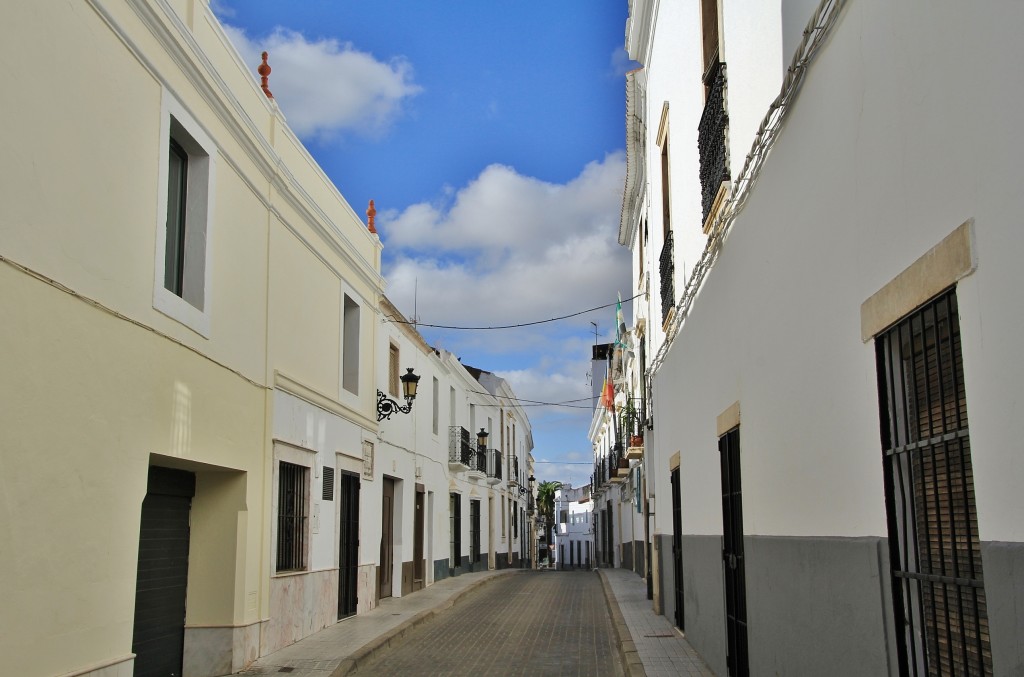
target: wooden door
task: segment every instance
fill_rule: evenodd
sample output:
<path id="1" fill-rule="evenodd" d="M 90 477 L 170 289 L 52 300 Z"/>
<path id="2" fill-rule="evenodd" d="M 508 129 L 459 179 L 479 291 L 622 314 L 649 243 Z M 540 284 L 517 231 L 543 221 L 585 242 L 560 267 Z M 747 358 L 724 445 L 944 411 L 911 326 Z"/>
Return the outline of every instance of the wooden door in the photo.
<path id="1" fill-rule="evenodd" d="M 424 505 L 424 500 L 425 494 L 418 486 L 415 497 L 414 536 L 414 561 L 413 590 L 418 590 L 423 588 L 425 584 L 424 541 L 424 520 L 425 516 Z"/>
<path id="2" fill-rule="evenodd" d="M 383 481 L 382 516 L 382 533 L 380 549 L 380 561 L 378 585 L 378 597 L 382 599 L 391 597 L 393 593 L 393 558 L 394 480 L 385 477 Z"/>

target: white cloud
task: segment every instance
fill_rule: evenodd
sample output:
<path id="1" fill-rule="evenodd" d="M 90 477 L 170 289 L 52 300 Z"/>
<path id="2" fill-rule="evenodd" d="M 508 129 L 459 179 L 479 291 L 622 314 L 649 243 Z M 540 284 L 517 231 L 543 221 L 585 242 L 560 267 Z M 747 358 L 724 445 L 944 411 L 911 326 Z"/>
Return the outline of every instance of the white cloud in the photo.
<path id="1" fill-rule="evenodd" d="M 387 62 L 379 61 L 371 54 L 359 51 L 351 44 L 332 39 L 308 40 L 302 33 L 279 27 L 263 38 L 252 38 L 239 28 L 226 25 L 224 29 L 254 75 L 261 60 L 260 53 L 267 50 L 271 67 L 270 88 L 296 134 L 304 138 L 329 139 L 341 133 L 352 132 L 366 136 L 375 136 L 383 133 L 401 112 L 404 102 L 422 90 L 414 83 L 412 65 L 402 58 L 395 58 Z"/>
<path id="2" fill-rule="evenodd" d="M 230 18 L 236 16 L 236 11 L 228 5 L 227 0 L 210 0 L 210 6 L 215 15 L 222 21 L 226 18 Z"/>
<path id="3" fill-rule="evenodd" d="M 620 47 L 613 50 L 610 59 L 611 75 L 615 77 L 621 77 L 630 71 L 642 66 L 639 63 L 630 59 L 627 49 Z"/>
<path id="4" fill-rule="evenodd" d="M 470 183 L 445 194 L 436 204 L 415 204 L 402 211 L 378 215 L 378 229 L 385 241 L 387 295 L 409 317 L 415 305 L 421 323 L 461 326 L 486 326 L 515 324 L 566 315 L 600 305 L 614 304 L 617 293 L 630 296 L 630 253 L 617 240 L 625 167 L 623 154 L 617 152 L 586 166 L 577 177 L 563 184 L 543 182 L 501 165 L 488 166 Z M 593 338 L 590 321 L 599 323 L 599 341 L 609 340 L 615 311 L 613 306 L 563 321 L 499 331 L 449 331 L 421 328 L 428 340 L 466 358 L 474 366 L 493 371 L 507 380 L 519 399 L 558 403 L 573 401 L 576 407 L 526 407 L 538 446 L 535 456 L 559 463 L 538 465 L 538 477 L 571 481 L 578 486 L 589 480 L 592 450 L 585 434 L 593 415 L 588 376 Z M 583 465 L 565 464 L 569 459 L 586 461 Z"/>
<path id="5" fill-rule="evenodd" d="M 401 212 L 378 215 L 378 228 L 386 243 L 388 295 L 403 311 L 412 314 L 414 289 L 418 286 L 418 316 L 425 323 L 465 326 L 512 324 L 559 316 L 614 301 L 617 292 L 629 292 L 629 251 L 618 244 L 617 236 L 625 167 L 623 153 L 616 153 L 586 166 L 579 176 L 564 184 L 552 184 L 518 174 L 507 166 L 491 165 L 444 204 L 415 204 Z M 586 326 L 589 318 L 575 318 L 576 326 Z"/>

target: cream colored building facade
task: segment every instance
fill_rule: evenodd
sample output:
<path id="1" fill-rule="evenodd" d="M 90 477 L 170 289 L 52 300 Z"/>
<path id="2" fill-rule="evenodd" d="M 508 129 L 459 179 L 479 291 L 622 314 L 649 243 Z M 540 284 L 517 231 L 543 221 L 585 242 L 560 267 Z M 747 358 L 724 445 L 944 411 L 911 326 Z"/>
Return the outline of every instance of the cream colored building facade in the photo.
<path id="1" fill-rule="evenodd" d="M 380 240 L 338 192 L 292 132 L 274 100 L 261 89 L 203 0 L 89 0 L 78 3 L 19 3 L 4 14 L 16 31 L 0 47 L 5 64 L 0 88 L 12 102 L 0 139 L 5 165 L 0 174 L 0 350 L 7 373 L 0 391 L 0 567 L 5 597 L 0 613 L 0 652 L 4 674 L 116 677 L 138 674 L 226 675 L 350 615 L 369 611 L 384 597 L 411 594 L 441 578 L 479 569 L 521 566 L 526 544 L 524 479 L 532 443 L 529 421 L 506 380 L 430 347 L 384 296 Z M 409 408 L 396 380 L 409 367 L 420 377 L 418 395 Z M 407 409 L 385 418 L 384 397 Z M 482 454 L 475 441 L 480 427 L 490 433 Z M 463 437 L 473 457 L 461 456 Z"/>
<path id="2" fill-rule="evenodd" d="M 323 466 L 362 471 L 365 446 L 376 441 L 375 370 L 381 246 L 319 168 L 252 77 L 257 64 L 243 64 L 205 2 L 194 0 L 93 0 L 75 3 L 15 3 L 4 11 L 10 33 L 0 48 L 5 67 L 0 82 L 5 102 L 0 189 L 0 307 L 4 313 L 0 342 L 6 373 L 0 392 L 0 570 L 6 595 L 0 617 L 0 649 L 6 673 L 22 675 L 128 675 L 153 653 L 137 631 L 146 625 L 141 568 L 161 499 L 184 507 L 184 521 L 172 527 L 187 551 L 181 658 L 186 676 L 224 674 L 337 619 L 337 555 L 334 514 L 307 510 L 310 538 L 294 550 L 288 573 L 278 571 L 277 514 L 281 460 L 302 469 L 310 495 L 322 491 Z M 166 232 L 184 226 L 184 239 Z"/>

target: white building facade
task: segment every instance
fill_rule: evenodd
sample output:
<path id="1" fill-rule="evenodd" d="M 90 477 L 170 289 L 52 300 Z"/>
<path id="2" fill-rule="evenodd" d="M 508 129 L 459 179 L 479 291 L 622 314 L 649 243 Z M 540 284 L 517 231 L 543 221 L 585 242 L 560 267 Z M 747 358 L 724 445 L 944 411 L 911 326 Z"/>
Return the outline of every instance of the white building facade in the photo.
<path id="1" fill-rule="evenodd" d="M 1016 478 L 1024 476 L 1010 426 L 1019 410 L 1022 368 L 1011 352 L 1024 336 L 1020 313 L 1008 312 L 1019 281 L 1021 191 L 1009 187 L 1022 143 L 1014 122 L 1024 110 L 1024 97 L 999 83 L 1012 81 L 1024 54 L 1010 27 L 1024 19 L 1018 3 L 1000 2 L 980 8 L 914 3 L 896 9 L 881 1 L 754 3 L 710 0 L 690 5 L 632 1 L 626 47 L 645 68 L 631 77 L 644 102 L 626 128 L 642 131 L 629 154 L 647 169 L 627 182 L 620 241 L 634 249 L 634 276 L 646 299 L 646 382 L 652 415 L 643 450 L 653 527 L 655 608 L 673 620 L 718 674 L 1015 674 L 1024 669 L 1024 589 L 1016 575 L 1024 552 Z"/>
<path id="2" fill-rule="evenodd" d="M 591 489 L 589 485 L 575 488 L 564 484 L 555 494 L 555 519 L 556 527 L 553 532 L 553 547 L 555 554 L 555 567 L 560 570 L 591 569 L 593 565 L 594 539 L 593 502 L 591 498 Z"/>

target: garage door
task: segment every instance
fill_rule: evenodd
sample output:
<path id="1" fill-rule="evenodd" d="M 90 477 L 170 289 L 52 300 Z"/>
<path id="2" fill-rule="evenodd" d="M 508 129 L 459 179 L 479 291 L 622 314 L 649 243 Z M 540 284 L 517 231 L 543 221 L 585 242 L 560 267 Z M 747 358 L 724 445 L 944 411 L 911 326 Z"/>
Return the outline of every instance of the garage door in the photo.
<path id="1" fill-rule="evenodd" d="M 182 673 L 185 610 L 188 569 L 190 504 L 195 492 L 195 475 L 188 472 L 151 466 L 149 471 L 148 490 L 142 506 L 132 651 L 136 654 L 134 674 L 138 677 L 179 677 Z"/>

